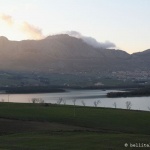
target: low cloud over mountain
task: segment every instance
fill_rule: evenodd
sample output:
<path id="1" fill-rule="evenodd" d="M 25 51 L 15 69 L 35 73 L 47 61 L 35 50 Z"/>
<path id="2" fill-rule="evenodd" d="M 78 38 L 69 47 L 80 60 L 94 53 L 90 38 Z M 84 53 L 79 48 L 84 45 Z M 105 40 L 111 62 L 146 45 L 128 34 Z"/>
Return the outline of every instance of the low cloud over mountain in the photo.
<path id="1" fill-rule="evenodd" d="M 107 41 L 103 43 L 104 42 L 98 42 L 95 38 L 86 36 L 84 36 L 80 33 L 76 31 L 67 31 L 66 34 L 67 34 L 74 37 L 82 39 L 84 42 L 96 48 L 115 48 L 116 46 L 114 43 Z"/>

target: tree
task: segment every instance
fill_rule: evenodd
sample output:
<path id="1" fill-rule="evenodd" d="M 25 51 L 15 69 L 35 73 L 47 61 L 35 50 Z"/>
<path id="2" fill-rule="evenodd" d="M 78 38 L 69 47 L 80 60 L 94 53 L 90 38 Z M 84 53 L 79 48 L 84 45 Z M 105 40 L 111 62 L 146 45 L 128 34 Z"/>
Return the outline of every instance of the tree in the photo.
<path id="1" fill-rule="evenodd" d="M 117 103 L 115 102 L 114 101 L 113 105 L 116 109 L 117 107 Z"/>
<path id="2" fill-rule="evenodd" d="M 74 107 L 74 118 L 76 115 L 76 108 L 75 110 L 76 103 L 76 99 L 71 100 L 73 101 Z"/>
<path id="3" fill-rule="evenodd" d="M 2 99 L 1 98 L 1 102 L 4 102 L 6 100 Z"/>
<path id="4" fill-rule="evenodd" d="M 66 100 L 64 99 L 62 100 L 64 105 L 66 105 Z"/>
<path id="5" fill-rule="evenodd" d="M 37 103 L 38 99 L 36 98 L 32 98 L 31 101 L 33 103 Z"/>
<path id="6" fill-rule="evenodd" d="M 86 103 L 82 100 L 81 102 L 83 106 L 86 106 Z"/>
<path id="7" fill-rule="evenodd" d="M 131 109 L 132 103 L 130 101 L 126 101 L 126 107 L 127 109 Z"/>
<path id="8" fill-rule="evenodd" d="M 76 99 L 71 100 L 73 101 L 74 107 L 76 104 Z"/>
<path id="9" fill-rule="evenodd" d="M 57 102 L 57 104 L 62 104 L 60 103 L 64 100 L 61 98 L 59 98 Z"/>
<path id="10" fill-rule="evenodd" d="M 31 101 L 33 103 L 42 103 L 43 105 L 44 101 L 42 98 L 32 98 Z"/>
<path id="11" fill-rule="evenodd" d="M 96 101 L 94 101 L 94 106 L 97 107 L 100 102 L 100 100 Z"/>

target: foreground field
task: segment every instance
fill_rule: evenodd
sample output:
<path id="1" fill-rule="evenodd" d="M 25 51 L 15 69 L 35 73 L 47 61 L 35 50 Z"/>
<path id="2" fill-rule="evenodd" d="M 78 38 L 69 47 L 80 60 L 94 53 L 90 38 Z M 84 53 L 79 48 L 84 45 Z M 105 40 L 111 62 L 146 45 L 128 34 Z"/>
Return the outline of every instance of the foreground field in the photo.
<path id="1" fill-rule="evenodd" d="M 55 132 L 51 133 L 34 133 L 14 134 L 0 137 L 0 147 L 1 149 L 22 150 L 93 150 L 97 150 L 110 149 L 119 150 L 128 149 L 124 146 L 125 144 L 126 143 L 130 144 L 131 143 L 148 143 L 150 138 L 149 136 L 143 135 L 120 134 L 106 134 L 83 132 L 75 132 L 77 133 L 71 132 Z"/>
<path id="2" fill-rule="evenodd" d="M 48 106 L 43 104 L 28 104 L 6 103 L 0 103 L 0 149 L 12 149 L 16 150 L 25 149 L 37 149 L 42 150 L 46 149 L 49 150 L 53 149 L 60 150 L 64 149 L 83 150 L 89 150 L 93 149 L 97 150 L 102 149 L 127 149 L 124 145 L 125 143 L 129 144 L 128 146 L 133 143 L 141 143 L 149 144 L 150 140 L 150 119 L 150 112 L 133 111 L 127 110 L 110 109 L 102 108 L 80 107 L 67 106 L 51 105 Z"/>

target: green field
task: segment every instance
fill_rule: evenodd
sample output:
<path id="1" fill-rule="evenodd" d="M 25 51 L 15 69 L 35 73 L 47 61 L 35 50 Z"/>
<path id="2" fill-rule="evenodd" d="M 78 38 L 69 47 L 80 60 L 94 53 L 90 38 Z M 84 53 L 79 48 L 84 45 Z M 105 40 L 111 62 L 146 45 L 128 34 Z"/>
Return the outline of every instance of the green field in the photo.
<path id="1" fill-rule="evenodd" d="M 0 149 L 25 150 L 38 150 L 36 149 L 42 150 L 46 149 L 47 150 L 88 150 L 115 149 L 113 150 L 128 149 L 123 145 L 126 143 L 130 144 L 141 143 L 150 144 L 150 112 L 135 111 L 127 110 L 112 109 L 88 107 L 79 107 L 55 105 L 35 104 L 4 103 L 0 103 Z"/>

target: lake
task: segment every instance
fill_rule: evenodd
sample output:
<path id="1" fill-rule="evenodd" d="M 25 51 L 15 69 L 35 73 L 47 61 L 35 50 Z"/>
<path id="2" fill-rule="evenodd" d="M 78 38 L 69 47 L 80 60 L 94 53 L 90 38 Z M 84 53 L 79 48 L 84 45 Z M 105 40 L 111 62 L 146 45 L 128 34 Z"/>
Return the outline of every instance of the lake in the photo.
<path id="1" fill-rule="evenodd" d="M 118 98 L 107 98 L 106 95 L 109 92 L 116 92 L 119 90 L 105 90 L 107 91 L 99 90 L 67 90 L 67 92 L 59 93 L 48 93 L 30 94 L 0 94 L 0 101 L 9 102 L 29 103 L 31 103 L 32 98 L 41 98 L 43 99 L 45 103 L 58 103 L 60 98 L 62 98 L 62 100 L 61 104 L 72 105 L 74 104 L 73 100 L 75 99 L 75 105 L 83 106 L 83 104 L 87 106 L 94 106 L 95 101 L 96 102 L 99 102 L 97 106 L 100 107 L 108 107 L 113 108 L 115 107 L 114 103 L 116 104 L 116 108 L 126 109 L 126 102 L 129 101 L 132 103 L 131 109 L 138 110 L 144 110 L 149 111 L 150 105 L 150 97 L 136 97 Z"/>

